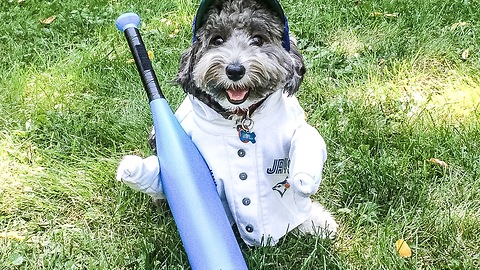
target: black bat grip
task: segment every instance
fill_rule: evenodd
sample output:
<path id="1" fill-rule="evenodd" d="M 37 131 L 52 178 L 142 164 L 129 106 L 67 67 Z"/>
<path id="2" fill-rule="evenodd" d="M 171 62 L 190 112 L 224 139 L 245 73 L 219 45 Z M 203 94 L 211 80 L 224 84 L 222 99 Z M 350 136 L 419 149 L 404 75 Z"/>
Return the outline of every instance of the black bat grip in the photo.
<path id="1" fill-rule="evenodd" d="M 165 98 L 162 92 L 160 87 L 149 57 L 142 39 L 138 29 L 134 27 L 131 27 L 124 30 L 124 33 L 131 51 L 140 76 L 148 97 L 150 101 L 161 98 Z"/>

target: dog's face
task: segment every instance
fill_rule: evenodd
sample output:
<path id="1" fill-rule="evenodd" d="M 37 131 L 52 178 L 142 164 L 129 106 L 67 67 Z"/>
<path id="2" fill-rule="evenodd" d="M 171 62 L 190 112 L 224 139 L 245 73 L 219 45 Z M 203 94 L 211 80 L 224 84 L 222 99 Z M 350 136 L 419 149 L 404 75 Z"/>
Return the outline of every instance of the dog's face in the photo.
<path id="1" fill-rule="evenodd" d="M 183 88 L 185 92 L 192 94 L 212 108 L 226 117 L 233 115 L 240 115 L 260 103 L 275 91 L 284 91 L 291 95 L 297 91 L 305 72 L 303 60 L 292 41 L 289 51 L 282 46 L 284 23 L 280 17 L 260 0 L 216 0 L 209 8 L 202 22 L 202 26 L 196 31 L 196 38 L 191 47 L 184 52 L 181 58 L 177 81 Z"/>

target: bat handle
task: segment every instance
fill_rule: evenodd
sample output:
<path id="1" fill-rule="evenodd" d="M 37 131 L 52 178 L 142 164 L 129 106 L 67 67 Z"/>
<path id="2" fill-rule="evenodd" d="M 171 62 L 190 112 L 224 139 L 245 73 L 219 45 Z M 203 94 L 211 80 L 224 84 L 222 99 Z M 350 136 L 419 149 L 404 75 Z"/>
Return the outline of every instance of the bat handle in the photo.
<path id="1" fill-rule="evenodd" d="M 124 33 L 136 64 L 137 68 L 148 97 L 150 101 L 161 98 L 165 98 L 162 92 L 147 52 L 144 44 L 138 29 L 140 22 L 140 17 L 135 13 L 131 12 L 129 13 L 125 13 L 119 16 L 116 21 L 116 27 Z"/>

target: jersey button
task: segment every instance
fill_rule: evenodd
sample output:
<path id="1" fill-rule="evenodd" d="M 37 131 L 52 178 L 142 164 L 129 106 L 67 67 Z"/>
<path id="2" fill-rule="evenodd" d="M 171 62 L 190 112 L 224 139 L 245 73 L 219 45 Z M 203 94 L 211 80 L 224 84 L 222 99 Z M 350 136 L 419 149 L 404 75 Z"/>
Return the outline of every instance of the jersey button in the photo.
<path id="1" fill-rule="evenodd" d="M 248 206 L 251 202 L 251 200 L 250 199 L 246 197 L 246 198 L 243 199 L 242 202 L 245 206 Z"/>
<path id="2" fill-rule="evenodd" d="M 239 174 L 239 178 L 242 180 L 246 180 L 248 176 L 245 172 L 243 172 Z"/>
<path id="3" fill-rule="evenodd" d="M 246 226 L 246 231 L 250 233 L 252 233 L 254 231 L 254 227 L 250 224 Z"/>
<path id="4" fill-rule="evenodd" d="M 237 152 L 238 156 L 240 157 L 244 157 L 246 153 L 244 149 L 239 149 Z"/>

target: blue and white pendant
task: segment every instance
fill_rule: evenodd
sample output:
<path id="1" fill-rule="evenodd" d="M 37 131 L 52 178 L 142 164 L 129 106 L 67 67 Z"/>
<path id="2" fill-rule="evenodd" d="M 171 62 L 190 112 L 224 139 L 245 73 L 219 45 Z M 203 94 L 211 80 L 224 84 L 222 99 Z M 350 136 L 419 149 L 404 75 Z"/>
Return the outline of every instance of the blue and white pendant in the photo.
<path id="1" fill-rule="evenodd" d="M 241 124 L 237 126 L 237 130 L 238 132 L 239 138 L 243 143 L 247 143 L 250 142 L 254 144 L 257 141 L 255 139 L 256 135 L 255 133 L 250 131 L 253 126 L 254 123 L 252 119 L 247 116 L 242 120 Z"/>

